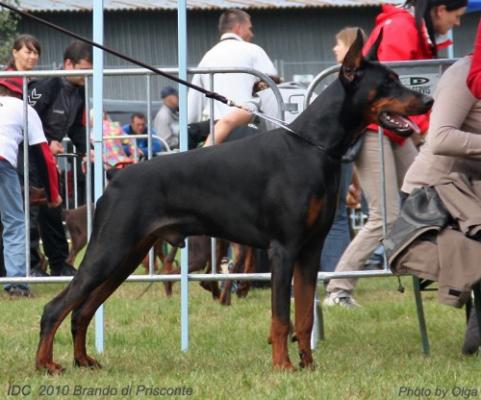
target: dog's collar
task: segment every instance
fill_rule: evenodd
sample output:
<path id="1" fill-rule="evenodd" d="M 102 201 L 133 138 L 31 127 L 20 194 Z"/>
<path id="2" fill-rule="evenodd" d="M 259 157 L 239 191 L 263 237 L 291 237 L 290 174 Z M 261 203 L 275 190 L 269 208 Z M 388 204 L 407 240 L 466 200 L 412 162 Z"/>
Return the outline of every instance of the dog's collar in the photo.
<path id="1" fill-rule="evenodd" d="M 305 142 L 311 146 L 314 147 L 319 150 L 326 154 L 331 159 L 340 161 L 342 157 L 342 154 L 332 154 L 333 152 L 322 144 L 318 144 L 305 137 L 302 136 L 291 129 L 287 130 L 286 128 L 284 131 L 293 136 Z"/>

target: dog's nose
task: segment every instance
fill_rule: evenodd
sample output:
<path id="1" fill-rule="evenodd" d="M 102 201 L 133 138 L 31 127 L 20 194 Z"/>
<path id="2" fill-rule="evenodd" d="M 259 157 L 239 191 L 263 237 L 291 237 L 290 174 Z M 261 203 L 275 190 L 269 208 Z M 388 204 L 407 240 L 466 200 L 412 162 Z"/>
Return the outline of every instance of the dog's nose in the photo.
<path id="1" fill-rule="evenodd" d="M 434 102 L 434 99 L 432 97 L 424 95 L 423 98 L 423 104 L 425 107 L 430 109 L 432 106 Z"/>

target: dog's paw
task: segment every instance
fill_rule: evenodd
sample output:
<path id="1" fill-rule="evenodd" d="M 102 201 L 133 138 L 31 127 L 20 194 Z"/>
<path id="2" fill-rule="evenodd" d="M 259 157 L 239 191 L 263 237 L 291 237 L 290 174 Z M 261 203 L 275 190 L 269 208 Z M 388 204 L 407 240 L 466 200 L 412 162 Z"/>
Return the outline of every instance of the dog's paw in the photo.
<path id="1" fill-rule="evenodd" d="M 94 359 L 93 358 L 86 355 L 81 357 L 76 357 L 74 360 L 74 366 L 79 367 L 95 369 L 98 369 L 103 368 L 102 367 L 99 362 L 98 362 Z"/>
<path id="2" fill-rule="evenodd" d="M 48 375 L 50 375 L 54 376 L 63 374 L 65 372 L 65 368 L 63 368 L 60 364 L 53 362 L 49 362 L 42 365 L 37 364 L 37 367 L 36 365 L 37 370 L 46 371 Z"/>

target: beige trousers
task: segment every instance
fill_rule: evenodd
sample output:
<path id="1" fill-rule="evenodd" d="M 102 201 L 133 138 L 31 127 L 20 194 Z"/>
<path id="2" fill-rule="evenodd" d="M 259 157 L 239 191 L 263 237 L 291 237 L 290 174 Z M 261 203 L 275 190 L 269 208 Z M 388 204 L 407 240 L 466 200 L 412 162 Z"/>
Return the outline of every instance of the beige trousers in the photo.
<path id="1" fill-rule="evenodd" d="M 376 132 L 368 131 L 365 136 L 365 140 L 361 151 L 355 163 L 356 170 L 359 178 L 362 190 L 366 198 L 369 208 L 369 217 L 367 222 L 361 229 L 346 249 L 338 263 L 335 272 L 356 271 L 362 270 L 366 262 L 380 243 L 383 236 L 383 226 L 381 180 L 381 171 L 379 136 Z M 399 192 L 405 173 L 415 158 L 417 151 L 411 139 L 407 139 L 403 145 L 399 145 L 384 137 L 383 141 L 386 184 L 386 217 L 388 228 L 395 220 L 399 212 Z M 341 291 L 352 292 L 357 279 L 331 279 L 327 289 L 328 293 Z"/>

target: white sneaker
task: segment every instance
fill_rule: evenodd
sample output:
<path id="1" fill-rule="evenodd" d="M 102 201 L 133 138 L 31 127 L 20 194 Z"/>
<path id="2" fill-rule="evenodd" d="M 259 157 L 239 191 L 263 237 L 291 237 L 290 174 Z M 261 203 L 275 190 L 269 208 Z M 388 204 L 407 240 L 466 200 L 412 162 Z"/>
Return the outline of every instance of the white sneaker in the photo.
<path id="1" fill-rule="evenodd" d="M 220 265 L 220 272 L 223 274 L 229 274 L 233 267 L 232 261 L 229 258 L 225 257 L 223 258 L 222 259 Z"/>
<path id="2" fill-rule="evenodd" d="M 360 307 L 359 303 L 354 299 L 350 293 L 343 291 L 338 292 L 330 292 L 323 301 L 323 305 L 328 307 L 333 306 L 339 306 L 347 308 L 351 308 Z"/>

